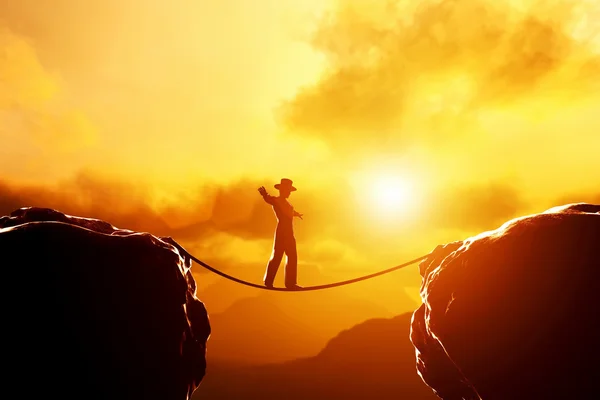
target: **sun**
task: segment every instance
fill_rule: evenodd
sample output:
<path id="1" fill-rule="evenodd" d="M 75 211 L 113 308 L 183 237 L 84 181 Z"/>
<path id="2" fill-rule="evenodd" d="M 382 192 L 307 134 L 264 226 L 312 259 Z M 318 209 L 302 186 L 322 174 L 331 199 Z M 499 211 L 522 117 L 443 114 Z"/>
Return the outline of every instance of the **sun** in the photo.
<path id="1" fill-rule="evenodd" d="M 382 165 L 377 167 L 366 168 L 355 172 L 352 176 L 350 181 L 355 193 L 356 205 L 360 208 L 360 213 L 366 220 L 375 223 L 374 227 L 378 229 L 395 226 L 399 223 L 407 224 L 416 222 L 419 218 L 423 196 L 423 184 L 424 178 L 416 172 L 407 167 L 399 167 L 395 165 Z"/>
<path id="2" fill-rule="evenodd" d="M 409 182 L 398 176 L 382 175 L 377 177 L 373 180 L 370 193 L 372 205 L 377 213 L 383 216 L 396 216 L 407 210 L 411 206 L 413 190 Z"/>

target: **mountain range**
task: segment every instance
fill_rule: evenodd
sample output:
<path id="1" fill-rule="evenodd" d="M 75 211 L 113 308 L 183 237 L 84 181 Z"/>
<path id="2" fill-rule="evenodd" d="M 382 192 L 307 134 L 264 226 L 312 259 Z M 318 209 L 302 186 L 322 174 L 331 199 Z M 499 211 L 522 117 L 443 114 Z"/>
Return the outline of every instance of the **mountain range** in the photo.
<path id="1" fill-rule="evenodd" d="M 378 318 L 370 319 L 341 332 L 327 342 L 320 352 L 312 357 L 307 357 L 285 362 L 260 365 L 246 365 L 223 361 L 209 362 L 206 377 L 193 396 L 193 400 L 244 399 L 328 400 L 337 399 L 365 399 L 384 400 L 389 399 L 432 400 L 439 399 L 422 381 L 416 372 L 415 359 L 415 351 L 409 339 L 410 312 L 391 318 Z"/>

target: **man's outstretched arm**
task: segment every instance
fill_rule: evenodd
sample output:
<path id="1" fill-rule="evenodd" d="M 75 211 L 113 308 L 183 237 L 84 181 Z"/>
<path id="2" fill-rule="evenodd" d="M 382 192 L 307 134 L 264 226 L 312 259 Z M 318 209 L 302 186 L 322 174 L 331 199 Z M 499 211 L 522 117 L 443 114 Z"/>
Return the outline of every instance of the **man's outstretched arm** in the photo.
<path id="1" fill-rule="evenodd" d="M 269 204 L 273 205 L 274 196 L 269 195 L 263 185 L 259 188 L 258 189 L 259 193 L 261 194 L 265 202 L 266 202 Z"/>
<path id="2" fill-rule="evenodd" d="M 303 214 L 298 212 L 294 210 L 293 212 L 293 216 L 298 217 L 301 219 L 303 219 L 302 216 L 303 218 Z"/>

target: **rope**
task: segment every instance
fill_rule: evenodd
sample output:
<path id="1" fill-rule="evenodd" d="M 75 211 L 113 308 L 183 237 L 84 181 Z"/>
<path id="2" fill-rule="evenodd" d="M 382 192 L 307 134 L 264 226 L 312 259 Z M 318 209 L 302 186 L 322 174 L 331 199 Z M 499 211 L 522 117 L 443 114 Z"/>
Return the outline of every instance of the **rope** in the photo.
<path id="1" fill-rule="evenodd" d="M 415 259 L 388 269 L 371 274 L 348 280 L 321 285 L 297 288 L 299 289 L 292 289 L 277 287 L 268 287 L 243 280 L 227 274 L 203 262 L 184 250 L 187 255 L 194 261 L 200 265 L 214 273 L 234 282 L 259 289 L 265 290 L 289 292 L 290 291 L 302 291 L 321 290 L 350 284 L 369 279 L 395 271 L 425 259 L 429 254 L 420 257 Z"/>

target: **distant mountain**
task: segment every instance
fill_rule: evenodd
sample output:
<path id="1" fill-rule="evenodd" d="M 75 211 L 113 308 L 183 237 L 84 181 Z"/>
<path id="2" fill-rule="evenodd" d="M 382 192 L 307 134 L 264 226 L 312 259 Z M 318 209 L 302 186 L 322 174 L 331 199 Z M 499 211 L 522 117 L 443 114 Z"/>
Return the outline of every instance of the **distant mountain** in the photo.
<path id="1" fill-rule="evenodd" d="M 352 298 L 339 293 L 264 293 L 258 296 L 239 300 L 222 313 L 210 314 L 212 333 L 207 347 L 209 360 L 250 363 L 254 365 L 288 361 L 299 358 L 316 355 L 326 344 L 328 340 L 339 332 L 369 318 L 391 316 L 389 311 L 365 300 Z"/>
<path id="2" fill-rule="evenodd" d="M 285 313 L 271 301 L 260 296 L 240 300 L 234 303 L 226 312 L 209 316 L 212 330 L 207 349 L 207 357 L 214 361 L 226 361 L 236 363 L 259 364 L 285 361 L 317 353 L 327 339 L 314 333 L 310 326 Z"/>
<path id="3" fill-rule="evenodd" d="M 371 319 L 342 332 L 328 342 L 319 354 L 314 357 L 296 360 L 284 363 L 259 366 L 238 366 L 228 363 L 209 363 L 206 378 L 194 395 L 193 400 L 242 399 L 330 400 L 339 399 L 362 399 L 385 400 L 389 399 L 434 400 L 439 399 L 421 380 L 416 372 L 414 348 L 409 339 L 409 330 L 411 314 L 407 313 L 390 319 Z"/>

